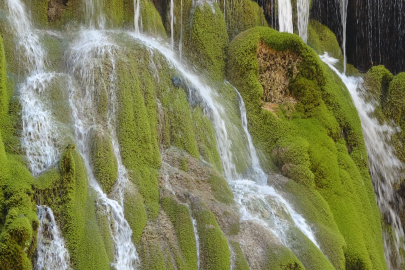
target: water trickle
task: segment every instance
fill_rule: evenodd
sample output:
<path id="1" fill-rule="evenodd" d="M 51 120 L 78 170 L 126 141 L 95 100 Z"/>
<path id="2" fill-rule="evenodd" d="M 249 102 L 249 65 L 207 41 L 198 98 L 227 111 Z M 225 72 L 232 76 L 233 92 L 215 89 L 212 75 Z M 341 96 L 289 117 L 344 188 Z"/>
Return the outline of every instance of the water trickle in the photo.
<path id="1" fill-rule="evenodd" d="M 134 17 L 135 33 L 139 35 L 140 33 L 139 23 L 140 11 L 140 0 L 134 0 Z"/>
<path id="2" fill-rule="evenodd" d="M 180 28 L 180 32 L 179 47 L 180 63 L 182 60 L 182 47 L 183 43 L 182 45 L 183 33 L 183 0 L 181 0 L 181 13 Z"/>
<path id="3" fill-rule="evenodd" d="M 28 14 L 24 5 L 20 0 L 7 0 L 8 8 L 11 25 L 16 34 L 16 51 L 19 56 L 19 61 L 22 67 L 26 69 L 28 76 L 26 80 L 18 85 L 18 89 L 20 101 L 22 108 L 22 146 L 28 159 L 28 166 L 33 175 L 37 175 L 56 162 L 59 152 L 55 144 L 57 137 L 57 133 L 53 128 L 53 120 L 50 112 L 41 100 L 41 93 L 47 90 L 48 85 L 55 75 L 46 71 L 45 64 L 46 54 L 41 45 L 38 34 L 32 27 Z"/>
<path id="4" fill-rule="evenodd" d="M 308 35 L 308 29 L 309 9 L 309 4 L 310 6 L 309 0 L 297 0 L 297 9 L 298 25 L 298 29 L 299 35 L 305 43 L 307 43 Z"/>
<path id="5" fill-rule="evenodd" d="M 347 30 L 346 32 L 347 26 L 347 14 L 348 0 L 339 0 L 340 8 L 341 19 L 342 27 L 342 36 L 343 38 L 342 42 L 343 58 L 344 64 L 343 62 L 344 68 L 344 75 L 346 72 L 346 63 L 347 59 L 346 54 L 346 44 Z"/>
<path id="6" fill-rule="evenodd" d="M 292 12 L 292 8 L 291 1 L 289 0 L 278 0 L 278 8 L 279 26 L 279 30 L 280 32 L 284 32 L 293 33 L 293 27 Z"/>
<path id="7" fill-rule="evenodd" d="M 199 237 L 197 227 L 197 222 L 192 215 L 190 210 L 190 216 L 192 221 L 194 233 L 196 244 L 197 262 L 197 269 L 199 270 L 200 268 L 200 254 Z"/>
<path id="8" fill-rule="evenodd" d="M 378 205 L 384 217 L 392 227 L 394 240 L 394 249 L 391 246 L 390 236 L 388 232 L 383 232 L 385 257 L 389 269 L 396 269 L 391 262 L 391 250 L 396 250 L 398 253 L 396 257 L 399 261 L 395 264 L 400 265 L 403 263 L 399 252 L 400 248 L 405 248 L 403 241 L 404 237 L 404 233 L 401 221 L 397 213 L 397 209 L 392 208 L 396 205 L 402 205 L 402 200 L 397 194 L 394 188 L 395 184 L 402 178 L 400 171 L 404 166 L 398 159 L 395 154 L 395 149 L 388 143 L 392 135 L 399 131 L 398 128 L 391 127 L 386 124 L 380 125 L 376 119 L 369 116 L 375 109 L 375 102 L 371 103 L 367 102 L 362 98 L 367 90 L 363 88 L 363 78 L 349 77 L 339 71 L 333 66 L 339 61 L 326 54 L 320 56 L 322 61 L 326 63 L 342 80 L 349 91 L 360 118 L 369 161 L 370 172 Z"/>
<path id="9" fill-rule="evenodd" d="M 175 1 L 171 0 L 170 5 L 170 19 L 171 35 L 171 48 L 173 51 L 174 47 L 174 2 Z"/>
<path id="10" fill-rule="evenodd" d="M 69 88 L 69 101 L 72 109 L 72 113 L 74 121 L 76 138 L 78 149 L 84 159 L 88 174 L 89 182 L 91 186 L 98 194 L 98 202 L 101 206 L 105 207 L 110 224 L 110 231 L 114 243 L 115 253 L 115 259 L 113 265 L 118 269 L 136 269 L 139 264 L 139 259 L 134 245 L 131 240 L 132 235 L 132 231 L 128 223 L 125 219 L 123 211 L 123 191 L 128 177 L 126 169 L 122 163 L 115 127 L 116 127 L 116 94 L 115 83 L 116 79 L 115 66 L 115 53 L 118 47 L 107 38 L 101 31 L 91 30 L 82 31 L 77 41 L 70 50 L 69 58 L 68 60 L 70 72 L 80 83 L 83 87 L 79 90 L 71 84 Z M 103 192 L 93 174 L 90 162 L 90 144 L 91 131 L 100 129 L 107 133 L 111 139 L 112 144 L 118 165 L 118 177 L 112 193 L 117 200 L 112 200 Z M 108 112 L 107 127 L 103 127 L 103 125 L 93 116 L 97 114 L 95 106 L 93 103 L 98 92 L 97 83 L 105 86 L 108 93 Z M 96 73 L 105 69 L 110 69 L 109 76 L 104 76 L 101 83 L 97 77 Z"/>
<path id="11" fill-rule="evenodd" d="M 103 10 L 104 6 L 103 5 L 104 1 L 100 0 L 82 0 L 84 1 L 85 11 L 85 15 L 87 26 L 92 29 L 104 29 L 106 25 L 106 19 Z"/>
<path id="12" fill-rule="evenodd" d="M 65 270 L 69 269 L 69 260 L 70 262 L 69 254 L 65 246 L 64 240 L 55 221 L 54 217 L 53 212 L 49 207 L 45 206 L 37 206 L 37 214 L 39 222 L 38 235 L 37 257 L 35 266 L 34 267 L 35 270 Z"/>

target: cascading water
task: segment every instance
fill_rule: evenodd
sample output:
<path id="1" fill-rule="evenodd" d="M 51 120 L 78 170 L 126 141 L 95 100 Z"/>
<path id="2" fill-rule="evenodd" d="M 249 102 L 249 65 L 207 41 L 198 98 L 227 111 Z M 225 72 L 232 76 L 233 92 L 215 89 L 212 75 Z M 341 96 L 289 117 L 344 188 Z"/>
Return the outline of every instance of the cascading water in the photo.
<path id="1" fill-rule="evenodd" d="M 279 30 L 280 32 L 284 32 L 293 33 L 293 27 L 292 12 L 292 8 L 291 1 L 289 0 L 278 0 L 278 10 L 279 26 Z"/>
<path id="2" fill-rule="evenodd" d="M 366 91 L 363 87 L 363 78 L 349 77 L 344 74 L 339 72 L 334 66 L 338 61 L 326 53 L 320 57 L 343 81 L 350 93 L 357 110 L 360 118 L 369 160 L 370 172 L 378 205 L 385 219 L 392 227 L 394 240 L 393 247 L 391 242 L 389 233 L 387 231 L 383 232 L 385 256 L 389 269 L 397 269 L 403 263 L 402 258 L 399 253 L 400 249 L 405 247 L 403 241 L 404 237 L 404 233 L 401 221 L 397 213 L 397 209 L 392 208 L 396 205 L 402 205 L 402 201 L 395 191 L 394 187 L 398 180 L 402 178 L 400 172 L 404 165 L 399 161 L 395 154 L 395 149 L 387 143 L 393 134 L 399 131 L 398 130 L 385 124 L 381 126 L 377 120 L 368 116 L 374 111 L 375 107 L 372 103 L 365 101 L 362 97 Z M 393 265 L 391 250 L 397 251 L 394 261 L 395 265 Z"/>
<path id="3" fill-rule="evenodd" d="M 103 11 L 102 1 L 96 0 L 86 0 L 84 1 L 85 9 L 85 17 L 88 21 L 86 22 L 88 27 L 93 29 L 95 28 L 100 29 L 104 29 L 106 25 L 106 20 Z"/>
<path id="4" fill-rule="evenodd" d="M 297 14 L 298 20 L 297 22 L 299 35 L 305 43 L 307 43 L 308 35 L 308 29 L 309 9 L 309 4 L 310 6 L 309 0 L 297 0 Z"/>
<path id="5" fill-rule="evenodd" d="M 174 49 L 174 2 L 175 1 L 171 0 L 170 5 L 170 19 L 171 35 L 171 40 L 170 38 L 172 50 Z"/>
<path id="6" fill-rule="evenodd" d="M 134 18 L 135 32 L 136 34 L 140 34 L 139 22 L 140 12 L 140 0 L 134 0 Z"/>
<path id="7" fill-rule="evenodd" d="M 115 103 L 115 58 L 114 54 L 117 46 L 108 40 L 108 39 L 101 31 L 91 30 L 82 31 L 77 41 L 70 50 L 68 61 L 69 65 L 69 70 L 73 77 L 76 75 L 83 86 L 83 89 L 78 89 L 71 84 L 69 88 L 69 101 L 72 109 L 77 143 L 79 151 L 84 159 L 88 174 L 89 182 L 93 189 L 97 192 L 99 204 L 105 207 L 109 218 L 111 234 L 115 249 L 115 260 L 113 264 L 117 269 L 136 269 L 139 263 L 139 259 L 134 245 L 131 240 L 132 231 L 127 221 L 125 220 L 123 210 L 123 190 L 128 179 L 126 170 L 122 163 L 115 128 L 115 118 L 116 112 Z M 93 174 L 90 162 L 90 142 L 91 132 L 100 128 L 110 136 L 116 158 L 118 165 L 118 177 L 113 191 L 114 195 L 120 203 L 115 200 L 110 199 L 103 192 Z M 95 118 L 96 112 L 94 101 L 99 89 L 95 87 L 99 80 L 107 79 L 102 84 L 107 86 L 109 100 L 108 105 L 108 119 L 107 127 L 103 127 Z M 110 75 L 105 78 L 96 78 L 95 74 L 106 67 L 102 64 L 107 64 L 111 69 Z"/>
<path id="8" fill-rule="evenodd" d="M 245 177 L 237 173 L 235 165 L 232 158 L 231 139 L 225 123 L 224 116 L 225 110 L 221 104 L 218 96 L 214 90 L 204 83 L 185 66 L 179 62 L 173 51 L 169 48 L 161 44 L 157 41 L 144 36 L 138 36 L 132 33 L 127 33 L 134 38 L 141 41 L 148 47 L 158 51 L 183 75 L 186 80 L 192 84 L 192 89 L 196 90 L 204 101 L 204 108 L 212 123 L 215 131 L 218 144 L 218 148 L 224 170 L 224 174 L 234 192 L 235 198 L 239 204 L 241 213 L 244 219 L 257 221 L 280 237 L 281 242 L 288 245 L 288 241 L 286 235 L 291 227 L 298 228 L 304 236 L 311 240 L 318 248 L 319 246 L 312 231 L 302 216 L 296 213 L 286 200 L 283 199 L 274 188 L 267 186 L 267 176 L 260 166 L 258 157 L 251 138 L 247 128 L 246 110 L 243 101 L 238 93 L 237 93 L 240 98 L 240 105 L 243 130 L 246 134 L 248 145 L 246 154 L 249 158 L 251 164 L 246 176 L 252 180 L 241 180 Z M 275 214 L 275 221 L 280 226 L 274 226 L 266 220 L 260 218 L 255 209 L 249 207 L 249 205 L 255 204 L 258 199 L 262 201 L 259 203 L 264 203 L 270 212 L 276 213 L 277 209 L 271 209 L 275 206 L 287 213 L 284 219 Z M 267 198 L 273 202 L 266 202 Z"/>
<path id="9" fill-rule="evenodd" d="M 25 71 L 28 75 L 27 79 L 18 86 L 19 97 L 22 108 L 22 139 L 21 143 L 26 155 L 28 161 L 28 165 L 33 175 L 37 175 L 55 163 L 59 155 L 59 151 L 55 145 L 57 134 L 53 128 L 53 120 L 50 111 L 46 108 L 41 99 L 41 93 L 47 90 L 47 87 L 55 74 L 46 71 L 45 62 L 46 54 L 39 41 L 39 37 L 37 33 L 32 27 L 28 14 L 23 3 L 19 0 L 7 0 L 10 22 L 13 29 L 17 34 L 16 39 L 16 52 L 18 53 L 20 65 L 26 69 Z"/>
<path id="10" fill-rule="evenodd" d="M 341 17 L 342 29 L 342 38 L 343 36 L 342 45 L 343 55 L 344 75 L 346 72 L 346 63 L 347 59 L 346 54 L 346 49 L 347 25 L 347 14 L 348 0 L 339 0 Z"/>
<path id="11" fill-rule="evenodd" d="M 192 215 L 190 210 L 190 216 L 192 221 L 193 227 L 195 238 L 196 243 L 197 261 L 197 269 L 199 270 L 200 268 L 200 254 L 199 237 L 197 227 L 197 222 Z"/>
<path id="12" fill-rule="evenodd" d="M 69 264 L 70 258 L 63 239 L 54 218 L 53 211 L 49 207 L 45 206 L 37 206 L 37 214 L 39 222 L 38 235 L 37 257 L 36 261 L 35 270 L 65 270 L 70 269 Z"/>

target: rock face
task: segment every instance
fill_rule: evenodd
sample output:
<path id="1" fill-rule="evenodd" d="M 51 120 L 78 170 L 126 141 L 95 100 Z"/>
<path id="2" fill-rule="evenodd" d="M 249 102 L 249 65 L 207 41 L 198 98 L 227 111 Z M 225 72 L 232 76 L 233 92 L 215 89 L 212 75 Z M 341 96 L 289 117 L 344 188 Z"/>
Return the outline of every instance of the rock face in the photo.
<path id="1" fill-rule="evenodd" d="M 347 61 L 360 70 L 365 72 L 374 65 L 385 65 L 389 70 L 395 74 L 405 70 L 405 10 L 405 3 L 401 0 L 385 0 L 379 1 L 355 0 L 348 2 L 347 15 Z M 336 35 L 340 43 L 342 43 L 342 31 L 340 11 L 340 5 L 338 0 L 314 0 L 311 12 L 311 17 L 319 21 L 331 29 Z"/>

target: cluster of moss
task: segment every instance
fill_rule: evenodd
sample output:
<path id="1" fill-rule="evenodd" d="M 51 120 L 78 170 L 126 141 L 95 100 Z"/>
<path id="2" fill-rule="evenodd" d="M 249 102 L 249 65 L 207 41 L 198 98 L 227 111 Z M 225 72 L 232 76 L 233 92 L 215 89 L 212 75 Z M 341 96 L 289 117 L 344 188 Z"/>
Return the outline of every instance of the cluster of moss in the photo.
<path id="1" fill-rule="evenodd" d="M 16 150 L 8 143 L 4 143 L 13 135 L 13 127 L 10 126 L 11 120 L 9 114 L 9 105 L 13 91 L 8 82 L 4 48 L 2 39 L 0 36 L 0 260 L 1 262 L 0 269 L 32 269 L 32 261 L 35 255 L 37 236 L 37 231 L 39 223 L 36 214 L 36 208 L 34 203 L 32 186 L 33 178 L 26 168 L 21 158 L 13 152 Z"/>
<path id="2" fill-rule="evenodd" d="M 382 239 L 374 237 L 381 234 L 380 218 L 368 170 L 368 161 L 359 119 L 349 93 L 340 79 L 324 65 L 314 51 L 305 45 L 298 36 L 278 32 L 269 28 L 257 27 L 241 34 L 231 42 L 229 49 L 227 75 L 229 79 L 240 91 L 246 103 L 250 131 L 255 142 L 271 160 L 271 155 L 278 147 L 287 150 L 277 157 L 278 164 L 290 164 L 283 172 L 299 183 L 303 183 L 324 198 L 330 209 L 338 228 L 346 243 L 344 251 L 346 268 L 367 269 L 377 268 L 384 269 L 385 264 Z M 290 82 L 289 90 L 297 100 L 297 104 L 279 104 L 277 114 L 262 108 L 260 103 L 263 93 L 262 87 L 258 80 L 259 73 L 256 53 L 260 40 L 276 51 L 290 51 L 299 55 L 303 60 L 298 68 L 298 76 Z M 341 241 L 331 241 L 325 244 L 330 250 L 342 250 Z M 282 108 L 288 105 L 292 111 L 288 116 Z M 272 166 L 263 162 L 264 167 Z"/>
<path id="3" fill-rule="evenodd" d="M 197 269 L 197 256 L 196 243 L 194 235 L 194 231 L 189 209 L 186 205 L 177 203 L 173 198 L 169 197 L 163 197 L 161 200 L 162 207 L 166 213 L 169 217 L 174 227 L 179 246 L 182 255 L 176 258 L 177 269 Z"/>
<path id="4" fill-rule="evenodd" d="M 394 125 L 399 127 L 404 131 L 405 125 L 405 116 L 404 109 L 405 101 L 404 97 L 405 89 L 405 73 L 400 73 L 395 76 L 383 66 L 374 66 L 364 75 L 364 86 L 365 90 L 364 95 L 365 100 L 375 105 L 374 111 L 371 114 L 382 124 Z M 389 143 L 395 147 L 396 155 L 401 162 L 405 162 L 405 151 L 402 145 L 405 143 L 405 136 L 403 132 L 398 132 L 392 136 L 391 140 Z"/>
<path id="5" fill-rule="evenodd" d="M 197 224 L 197 229 L 200 241 L 200 267 L 203 269 L 230 269 L 230 252 L 227 239 L 221 230 L 213 213 L 198 199 L 193 199 L 191 205 L 192 209 L 192 213 L 196 220 Z"/>

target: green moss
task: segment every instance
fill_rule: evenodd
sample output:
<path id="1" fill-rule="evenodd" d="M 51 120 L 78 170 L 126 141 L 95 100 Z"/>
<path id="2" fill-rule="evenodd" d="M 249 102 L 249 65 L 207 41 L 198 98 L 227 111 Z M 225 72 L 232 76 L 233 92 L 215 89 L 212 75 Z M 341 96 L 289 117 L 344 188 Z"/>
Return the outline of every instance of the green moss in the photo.
<path id="1" fill-rule="evenodd" d="M 111 236 L 110 227 L 112 225 L 109 220 L 108 213 L 101 207 L 96 203 L 95 210 L 95 215 L 98 227 L 98 229 L 100 232 L 103 241 L 103 245 L 105 248 L 106 253 L 110 262 L 114 261 L 114 246 L 113 241 Z"/>
<path id="2" fill-rule="evenodd" d="M 269 156 L 278 144 L 291 151 L 291 156 L 286 160 L 306 161 L 305 169 L 309 167 L 314 177 L 315 188 L 327 202 L 334 217 L 335 222 L 347 245 L 345 252 L 346 268 L 365 269 L 377 268 L 385 269 L 382 240 L 373 236 L 382 234 L 379 222 L 379 211 L 377 207 L 370 177 L 368 173 L 368 160 L 359 118 L 349 93 L 337 75 L 324 65 L 314 51 L 305 45 L 298 36 L 278 32 L 272 29 L 256 27 L 241 34 L 232 41 L 229 47 L 229 53 L 227 73 L 230 81 L 241 92 L 246 104 L 250 131 L 256 144 Z M 291 118 L 281 117 L 261 108 L 260 101 L 264 92 L 258 78 L 259 73 L 256 52 L 260 40 L 276 51 L 289 51 L 303 58 L 298 67 L 298 75 L 290 84 L 289 89 L 297 100 L 295 106 L 296 112 Z M 303 148 L 303 138 L 308 142 L 308 155 L 305 159 L 305 152 L 295 156 L 294 148 Z M 307 173 L 301 179 L 296 173 L 296 182 L 306 183 Z M 338 254 L 342 247 L 335 242 L 332 246 Z M 287 136 L 293 136 L 286 141 Z M 341 259 L 335 259 L 335 263 Z"/>
<path id="3" fill-rule="evenodd" d="M 315 186 L 314 175 L 310 169 L 311 164 L 308 151 L 309 145 L 308 141 L 303 138 L 298 137 L 296 138 L 292 138 L 287 136 L 279 139 L 275 147 L 272 152 L 272 156 L 276 163 L 279 167 L 283 174 L 296 181 L 297 182 L 313 187 Z"/>
<path id="4" fill-rule="evenodd" d="M 233 195 L 232 191 L 231 191 L 227 182 L 222 176 L 214 172 L 210 177 L 208 181 L 211 187 L 211 190 L 215 198 L 219 201 L 226 204 L 230 204 L 233 203 L 234 196 Z"/>
<path id="5" fill-rule="evenodd" d="M 192 202 L 192 211 L 197 223 L 197 228 L 200 241 L 200 267 L 203 269 L 230 269 L 230 252 L 227 240 L 225 236 L 221 230 L 213 213 L 207 209 L 207 207 L 200 202 L 196 200 Z"/>
<path id="6" fill-rule="evenodd" d="M 160 270 L 165 270 L 166 268 L 165 262 L 164 260 L 164 256 L 160 246 L 157 241 L 150 241 L 150 239 L 145 239 L 141 239 L 140 247 L 139 251 L 141 259 L 143 269 Z"/>
<path id="7" fill-rule="evenodd" d="M 311 19 L 308 25 L 308 42 L 307 40 L 308 45 L 314 49 L 316 53 L 320 55 L 326 52 L 331 56 L 339 60 L 337 66 L 340 71 L 343 67 L 343 54 L 336 37 L 334 33 L 327 27 L 319 22 L 315 20 Z"/>
<path id="8" fill-rule="evenodd" d="M 100 184 L 102 188 L 105 193 L 110 193 L 118 177 L 118 167 L 116 158 L 109 138 L 100 132 L 94 130 L 91 137 L 91 147 L 90 156 L 91 164 L 93 168 L 93 172 L 95 177 Z"/>
<path id="9" fill-rule="evenodd" d="M 141 9 L 140 13 L 142 26 L 142 32 L 143 32 L 149 35 L 155 36 L 159 36 L 163 38 L 167 37 L 165 29 L 163 25 L 162 20 L 159 13 L 156 9 L 152 1 L 148 0 L 140 0 L 140 5 Z"/>
<path id="10" fill-rule="evenodd" d="M 402 125 L 405 121 L 405 112 L 404 114 L 405 98 L 404 96 L 405 92 L 405 73 L 404 72 L 397 74 L 389 84 L 385 109 L 385 114 L 391 119 L 395 121 L 398 125 Z"/>
<path id="11" fill-rule="evenodd" d="M 193 12 L 190 42 L 191 46 L 186 46 L 185 49 L 188 59 L 196 63 L 204 72 L 208 72 L 215 79 L 222 81 L 225 74 L 225 63 L 228 40 L 228 36 L 225 22 L 222 11 L 218 7 L 217 3 L 204 3 L 196 6 Z"/>
<path id="12" fill-rule="evenodd" d="M 242 250 L 238 242 L 230 241 L 230 244 L 232 248 L 235 258 L 234 264 L 235 264 L 233 269 L 238 270 L 248 270 L 250 269 L 248 263 L 245 258 Z"/>
<path id="13" fill-rule="evenodd" d="M 233 1 L 224 3 L 223 1 L 219 1 L 218 3 L 224 15 L 228 34 L 229 40 L 231 40 L 240 33 L 250 28 L 257 26 L 267 26 L 266 19 L 264 15 L 263 10 L 256 2 L 249 0 L 243 0 L 239 2 Z M 225 10 L 223 9 L 225 4 Z"/>
<path id="14" fill-rule="evenodd" d="M 103 238 L 99 230 L 95 214 L 95 195 L 92 191 L 88 190 L 87 173 L 82 159 L 73 146 L 69 145 L 62 155 L 60 165 L 61 177 L 59 191 L 64 193 L 62 200 L 61 223 L 62 231 L 66 240 L 73 267 L 76 269 L 110 269 L 108 255 L 104 246 Z"/>
<path id="15" fill-rule="evenodd" d="M 186 172 L 188 172 L 188 169 L 187 162 L 186 158 L 182 157 L 180 161 L 181 163 L 181 169 Z"/>
<path id="16" fill-rule="evenodd" d="M 194 131 L 195 131 L 198 148 L 199 153 L 203 159 L 210 163 L 218 172 L 222 172 L 222 163 L 218 151 L 216 139 L 215 132 L 211 123 L 207 116 L 205 116 L 201 108 L 197 107 L 192 113 L 192 117 L 194 125 Z"/>
<path id="17" fill-rule="evenodd" d="M 36 214 L 36 208 L 33 199 L 33 192 L 31 186 L 33 179 L 31 175 L 27 170 L 19 157 L 12 155 L 5 157 L 3 149 L 3 157 L 0 162 L 7 162 L 0 165 L 3 167 L 2 172 L 6 173 L 3 177 L 1 184 L 2 193 L 4 193 L 4 197 L 0 195 L 0 204 L 2 207 L 1 212 L 5 214 L 5 218 L 1 217 L 0 248 L 0 261 L 2 262 L 1 269 L 32 269 L 31 261 L 35 255 L 37 240 L 37 231 L 39 224 Z M 4 171 L 4 166 L 9 167 Z"/>
<path id="18" fill-rule="evenodd" d="M 142 197 L 136 189 L 132 188 L 126 188 L 124 196 L 124 215 L 133 232 L 132 238 L 134 243 L 139 243 L 143 230 L 146 225 L 147 220 L 147 216 L 145 208 Z"/>
<path id="19" fill-rule="evenodd" d="M 309 187 L 306 187 L 291 180 L 282 186 L 283 191 L 287 192 L 289 201 L 294 203 L 294 209 L 299 209 L 299 212 L 304 216 L 306 220 L 316 231 L 316 239 L 325 255 L 331 262 L 335 269 L 345 269 L 345 262 L 344 251 L 346 248 L 346 243 L 337 226 L 328 204 L 319 192 Z"/>
<path id="20" fill-rule="evenodd" d="M 181 257 L 176 259 L 176 262 L 179 269 L 197 269 L 197 262 L 196 243 L 195 239 L 193 226 L 192 221 L 190 215 L 190 211 L 187 206 L 178 203 L 173 199 L 169 197 L 163 197 L 161 200 L 162 207 L 166 213 L 169 217 L 174 227 L 179 246 L 181 253 Z"/>
<path id="21" fill-rule="evenodd" d="M 284 246 L 278 246 L 277 248 L 271 249 L 271 248 L 267 250 L 266 258 L 267 258 L 266 268 L 264 269 L 277 270 L 301 270 L 306 269 L 293 253 L 286 247 Z"/>

